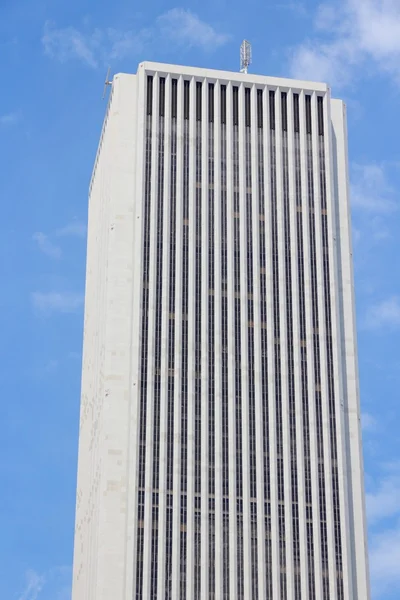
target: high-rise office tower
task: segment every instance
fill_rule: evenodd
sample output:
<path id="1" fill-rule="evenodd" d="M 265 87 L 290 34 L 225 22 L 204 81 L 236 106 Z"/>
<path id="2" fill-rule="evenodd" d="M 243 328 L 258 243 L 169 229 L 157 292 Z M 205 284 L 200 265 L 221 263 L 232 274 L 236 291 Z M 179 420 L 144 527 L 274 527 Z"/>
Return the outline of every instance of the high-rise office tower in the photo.
<path id="1" fill-rule="evenodd" d="M 346 119 L 343 102 L 331 99 L 327 85 L 285 79 L 143 62 L 135 75 L 115 75 L 90 190 L 84 348 L 75 547 L 73 600 L 368 600 L 369 594 L 348 186 Z"/>

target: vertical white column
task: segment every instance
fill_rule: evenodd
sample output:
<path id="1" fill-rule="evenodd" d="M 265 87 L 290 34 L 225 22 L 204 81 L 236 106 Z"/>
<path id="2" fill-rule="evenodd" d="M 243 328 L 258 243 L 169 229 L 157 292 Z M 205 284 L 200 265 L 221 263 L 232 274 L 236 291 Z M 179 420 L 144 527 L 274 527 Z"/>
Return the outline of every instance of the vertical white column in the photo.
<path id="1" fill-rule="evenodd" d="M 74 554 L 73 593 L 75 598 L 85 595 L 90 599 L 96 592 L 97 548 L 97 526 L 99 511 L 99 504 L 98 500 L 100 491 L 98 472 L 99 454 L 99 419 L 102 408 L 103 390 L 99 388 L 99 373 L 102 369 L 100 347 L 100 337 L 97 322 L 102 311 L 99 288 L 104 298 L 105 275 L 101 270 L 100 254 L 103 247 L 102 238 L 107 227 L 106 220 L 102 218 L 104 213 L 105 198 L 103 185 L 105 164 L 108 154 L 105 140 L 109 139 L 108 131 L 110 127 L 109 110 L 113 98 L 111 96 L 104 122 L 90 187 L 89 202 L 89 222 L 87 248 L 86 283 L 84 329 L 83 368 L 79 430 L 79 449 Z"/>
<path id="2" fill-rule="evenodd" d="M 343 205 L 348 203 L 338 198 L 338 168 L 339 160 L 336 133 L 331 118 L 331 97 L 329 87 L 324 100 L 324 110 L 327 200 L 327 217 L 329 242 L 330 290 L 332 317 L 332 333 L 333 363 L 335 394 L 335 411 L 337 454 L 337 465 L 339 492 L 340 525 L 338 529 L 341 541 L 342 566 L 344 595 L 345 600 L 357 599 L 357 587 L 354 583 L 356 578 L 355 571 L 351 562 L 351 551 L 347 542 L 349 534 L 352 530 L 351 521 L 352 517 L 349 512 L 348 494 L 351 484 L 348 478 L 350 458 L 346 450 L 349 442 L 348 425 L 344 410 L 344 401 L 347 391 L 347 376 L 346 359 L 343 353 L 343 341 L 344 315 L 342 273 L 342 238 L 340 228 L 340 214 Z M 344 145 L 341 150 L 346 157 L 346 149 Z M 348 175 L 346 170 L 343 170 L 344 176 Z M 355 544 L 357 540 L 353 539 L 351 545 Z M 350 221 L 350 214 L 345 215 Z"/>
<path id="3" fill-rule="evenodd" d="M 367 536 L 363 469 L 363 463 L 357 348 L 354 288 L 353 256 L 349 191 L 349 174 L 347 148 L 347 125 L 346 108 L 343 102 L 336 100 L 331 101 L 331 112 L 334 141 L 334 175 L 336 183 L 335 196 L 332 200 L 337 212 L 337 227 L 332 233 L 337 236 L 337 253 L 339 286 L 342 314 L 337 317 L 341 328 L 341 339 L 337 349 L 341 362 L 341 367 L 344 384 L 344 392 L 341 403 L 343 442 L 338 448 L 339 474 L 345 472 L 342 485 L 346 486 L 346 499 L 341 493 L 342 548 L 349 553 L 348 566 L 350 570 L 349 579 L 349 587 L 352 583 L 354 600 L 370 599 Z M 346 531 L 346 523 L 343 519 L 349 510 L 349 530 Z M 345 554 L 343 554 L 345 572 Z"/>
<path id="4" fill-rule="evenodd" d="M 170 183 L 171 161 L 171 78 L 167 75 L 165 83 L 164 128 L 164 170 L 163 193 L 163 225 L 162 234 L 163 238 L 162 261 L 162 301 L 161 305 L 162 315 L 161 344 L 161 380 L 160 403 L 160 430 L 159 479 L 159 504 L 158 535 L 158 555 L 157 596 L 165 599 L 165 572 L 166 506 L 167 449 L 168 397 L 168 342 L 169 320 L 169 298 L 170 258 L 169 240 L 170 236 Z"/>
<path id="5" fill-rule="evenodd" d="M 327 219 L 329 246 L 330 299 L 331 305 L 333 366 L 335 397 L 335 410 L 338 482 L 339 488 L 340 532 L 341 544 L 344 599 L 349 600 L 354 597 L 353 582 L 351 575 L 352 569 L 349 563 L 350 558 L 346 541 L 350 527 L 346 494 L 348 488 L 347 473 L 347 458 L 343 450 L 345 443 L 344 434 L 345 430 L 343 404 L 346 382 L 346 371 L 341 349 L 341 319 L 343 314 L 342 293 L 340 281 L 340 250 L 341 246 L 338 222 L 339 217 L 335 200 L 337 190 L 336 186 L 335 173 L 337 166 L 336 147 L 333 143 L 333 129 L 331 121 L 331 100 L 329 87 L 324 97 L 323 109 L 324 121 L 324 136 L 327 202 Z M 335 534 L 336 527 L 335 521 L 333 525 Z M 335 562 L 336 555 L 332 558 Z"/>
<path id="6" fill-rule="evenodd" d="M 313 529 L 315 580 L 315 594 L 317 600 L 322 598 L 322 578 L 320 556 L 319 499 L 319 490 L 317 456 L 316 437 L 315 398 L 314 371 L 313 327 L 312 316 L 312 294 L 310 260 L 310 231 L 309 222 L 310 208 L 308 196 L 309 192 L 306 132 L 305 105 L 305 95 L 303 91 L 300 96 L 300 137 L 303 205 L 303 230 L 304 254 L 305 299 L 307 343 L 307 367 L 309 422 L 310 426 L 310 451 L 311 473 Z"/>
<path id="7" fill-rule="evenodd" d="M 222 521 L 222 416 L 221 405 L 222 401 L 221 386 L 221 371 L 222 367 L 221 354 L 222 349 L 221 338 L 221 218 L 221 122 L 220 105 L 221 101 L 220 86 L 216 81 L 214 89 L 214 247 L 215 269 L 214 273 L 215 279 L 214 291 L 215 303 L 215 423 L 215 596 L 216 600 L 222 597 L 223 552 Z"/>
<path id="8" fill-rule="evenodd" d="M 279 303 L 280 337 L 276 342 L 278 350 L 280 349 L 281 371 L 281 406 L 283 451 L 284 495 L 284 509 L 286 560 L 287 599 L 292 600 L 293 588 L 292 536 L 292 527 L 291 506 L 292 502 L 291 493 L 290 442 L 289 431 L 288 374 L 287 335 L 287 326 L 286 307 L 288 292 L 286 281 L 285 219 L 284 209 L 283 178 L 283 162 L 282 105 L 281 94 L 283 90 L 279 87 L 276 92 L 275 112 L 276 118 L 276 160 L 277 182 L 277 208 L 279 263 L 279 295 L 283 300 Z"/>
<path id="9" fill-rule="evenodd" d="M 272 194 L 271 183 L 271 167 L 272 169 L 270 146 L 271 139 L 270 106 L 269 94 L 270 88 L 266 87 L 264 91 L 264 113 L 265 117 L 264 136 L 264 159 L 265 170 L 264 174 L 265 188 L 265 226 L 266 248 L 266 281 L 267 303 L 267 333 L 268 375 L 269 379 L 268 392 L 269 418 L 269 439 L 271 506 L 271 543 L 272 565 L 272 598 L 280 598 L 279 536 L 278 527 L 277 468 L 276 441 L 276 413 L 275 409 L 276 379 L 274 356 L 275 356 L 274 318 L 273 307 L 273 282 L 272 259 L 272 234 L 271 201 Z"/>
<path id="10" fill-rule="evenodd" d="M 308 595 L 307 547 L 305 521 L 306 521 L 304 475 L 304 436 L 303 415 L 301 370 L 302 368 L 300 348 L 302 343 L 300 333 L 299 286 L 299 269 L 298 264 L 299 258 L 298 243 L 297 220 L 298 211 L 297 204 L 296 177 L 295 149 L 294 144 L 295 133 L 294 128 L 294 110 L 293 91 L 288 92 L 288 138 L 290 218 L 291 248 L 292 292 L 293 332 L 294 387 L 295 392 L 296 434 L 296 445 L 298 517 L 300 557 L 301 597 L 306 599 Z M 299 216 L 304 219 L 306 215 L 304 213 Z"/>
<path id="11" fill-rule="evenodd" d="M 342 441 L 342 417 L 340 407 L 340 398 L 343 398 L 343 384 L 342 371 L 339 367 L 341 360 L 341 354 L 338 361 L 337 351 L 340 346 L 340 332 L 338 328 L 337 314 L 340 294 L 337 275 L 337 249 L 340 243 L 336 241 L 337 232 L 336 211 L 332 196 L 333 190 L 333 173 L 332 166 L 333 158 L 331 142 L 330 95 L 329 87 L 323 98 L 323 119 L 324 135 L 323 139 L 325 158 L 326 209 L 321 212 L 326 214 L 327 222 L 329 274 L 330 282 L 328 298 L 325 297 L 325 304 L 330 303 L 331 309 L 331 335 L 333 366 L 334 406 L 334 416 L 336 428 L 336 449 L 337 453 L 336 466 L 338 470 L 339 500 L 340 519 L 341 523 L 347 522 L 347 515 L 343 515 L 340 498 L 343 492 L 342 475 L 345 471 L 345 466 L 339 467 L 342 456 L 340 452 Z M 335 586 L 338 587 L 337 578 L 336 555 L 336 526 L 335 522 L 333 490 L 333 470 L 335 463 L 332 452 L 332 443 L 330 443 L 331 459 L 331 470 L 330 477 L 331 481 L 332 525 L 333 551 L 332 557 L 333 575 L 335 579 Z M 347 548 L 342 548 L 342 573 L 344 597 L 348 600 L 348 592 L 349 584 L 348 571 L 346 567 L 347 556 Z M 328 429 L 332 426 L 329 418 Z"/>
<path id="12" fill-rule="evenodd" d="M 131 320 L 132 316 L 131 291 L 131 257 L 133 180 L 126 167 L 134 159 L 132 139 L 134 135 L 134 121 L 130 116 L 127 104 L 134 99 L 135 86 L 125 77 L 121 83 L 116 76 L 116 99 L 108 148 L 106 200 L 103 225 L 106 242 L 102 248 L 106 270 L 101 274 L 105 284 L 100 294 L 101 318 L 101 342 L 99 357 L 102 364 L 99 375 L 100 390 L 98 396 L 102 413 L 95 428 L 99 431 L 99 444 L 95 451 L 97 461 L 94 488 L 100 483 L 101 502 L 99 502 L 94 539 L 95 545 L 92 549 L 93 559 L 96 563 L 92 573 L 93 597 L 106 598 L 112 588 L 118 598 L 122 598 L 125 585 L 127 484 L 125 467 L 128 456 L 128 419 L 130 403 Z M 89 510 L 89 518 L 94 514 L 94 501 Z M 99 463 L 102 469 L 100 476 Z"/>
<path id="13" fill-rule="evenodd" d="M 92 456 L 91 464 L 93 483 L 90 490 L 89 503 L 86 513 L 86 518 L 89 523 L 93 523 L 90 532 L 88 547 L 89 577 L 94 577 L 88 584 L 91 594 L 103 593 L 106 584 L 104 576 L 104 572 L 99 563 L 104 563 L 104 531 L 98 531 L 103 528 L 95 526 L 100 522 L 104 526 L 106 502 L 98 505 L 96 509 L 96 525 L 94 521 L 93 511 L 90 505 L 93 501 L 93 496 L 99 498 L 104 491 L 106 484 L 100 470 L 101 459 L 104 450 L 102 442 L 105 436 L 103 425 L 104 421 L 105 401 L 105 355 L 107 300 L 107 277 L 99 271 L 97 276 L 101 282 L 97 300 L 98 314 L 101 324 L 96 334 L 98 347 L 98 354 L 94 363 L 95 373 L 95 394 L 93 398 L 92 407 L 94 417 L 91 428 L 90 445 Z M 109 218 L 111 179 L 110 167 L 112 162 L 111 149 L 115 140 L 114 135 L 116 125 L 115 120 L 119 95 L 117 86 L 113 93 L 108 112 L 108 124 L 101 141 L 103 159 L 100 171 L 100 196 L 101 200 L 100 211 L 99 235 L 100 249 L 98 261 L 98 270 L 107 261 L 109 233 Z"/>
<path id="14" fill-rule="evenodd" d="M 187 581 L 187 600 L 192 600 L 194 591 L 194 489 L 195 467 L 195 407 L 194 403 L 195 393 L 195 291 L 195 280 L 196 222 L 195 200 L 196 178 L 196 165 L 195 161 L 196 145 L 195 139 L 196 135 L 196 80 L 191 77 L 190 84 L 189 144 L 190 151 L 189 162 L 189 289 L 188 312 L 188 409 L 187 478 Z"/>
<path id="15" fill-rule="evenodd" d="M 111 347 L 115 341 L 113 335 L 118 327 L 111 299 L 116 282 L 116 268 L 114 250 L 113 217 L 115 197 L 117 193 L 116 184 L 118 168 L 114 161 L 114 156 L 111 149 L 119 153 L 117 132 L 119 117 L 121 92 L 119 82 L 113 93 L 113 104 L 110 116 L 105 154 L 105 161 L 101 185 L 103 194 L 102 213 L 102 232 L 101 251 L 106 268 L 103 285 L 99 295 L 99 303 L 101 324 L 99 328 L 99 354 L 97 390 L 98 396 L 93 405 L 99 409 L 92 432 L 92 439 L 96 470 L 101 466 L 101 473 L 99 479 L 99 494 L 102 498 L 98 508 L 97 519 L 98 526 L 93 533 L 90 558 L 97 564 L 91 566 L 95 584 L 91 584 L 95 596 L 106 596 L 110 588 L 110 579 L 121 577 L 116 558 L 119 549 L 118 522 L 114 519 L 110 528 L 110 514 L 121 508 L 118 501 L 118 494 L 121 488 L 121 483 L 116 475 L 116 459 L 110 457 L 109 452 L 117 449 L 123 456 L 123 450 L 114 441 L 122 437 L 117 416 L 113 409 L 121 402 L 121 385 L 122 373 L 115 373 L 111 364 Z M 121 585 L 116 585 L 116 594 L 121 595 Z M 88 519 L 91 520 L 92 506 L 88 511 Z"/>
<path id="16" fill-rule="evenodd" d="M 141 324 L 140 320 L 142 299 L 143 277 L 143 221 L 144 159 L 145 153 L 137 150 L 135 158 L 132 176 L 134 177 L 135 197 L 134 208 L 132 217 L 134 221 L 134 237 L 132 241 L 132 296 L 131 353 L 131 372 L 132 390 L 129 423 L 129 458 L 126 465 L 128 486 L 128 503 L 126 541 L 126 579 L 125 596 L 136 591 L 136 571 L 137 525 L 138 471 L 137 466 L 140 394 L 140 370 L 141 366 L 140 345 L 140 337 L 137 332 L 140 331 Z M 137 76 L 137 99 L 136 124 L 137 130 L 134 142 L 138 149 L 145 148 L 145 77 L 142 69 Z"/>
<path id="17" fill-rule="evenodd" d="M 104 486 L 100 476 L 101 436 L 102 415 L 104 408 L 104 355 L 106 296 L 106 277 L 100 268 L 106 259 L 108 230 L 107 211 L 109 199 L 109 171 L 110 145 L 112 141 L 111 133 L 114 125 L 112 117 L 115 110 L 116 97 L 113 93 L 109 103 L 107 115 L 104 125 L 96 163 L 96 170 L 91 191 L 91 205 L 98 204 L 96 212 L 97 221 L 92 227 L 96 227 L 96 242 L 98 246 L 96 250 L 96 257 L 91 257 L 88 250 L 88 262 L 93 259 L 98 263 L 91 267 L 95 274 L 95 298 L 93 299 L 94 325 L 93 347 L 91 351 L 94 358 L 90 358 L 88 362 L 92 368 L 94 373 L 93 380 L 88 396 L 88 404 L 84 422 L 88 427 L 88 442 L 87 449 L 90 458 L 88 462 L 89 474 L 88 479 L 90 483 L 88 487 L 88 493 L 83 520 L 87 525 L 86 550 L 86 568 L 83 567 L 86 578 L 85 586 L 88 597 L 94 596 L 100 588 L 97 576 L 98 572 L 99 552 L 102 542 L 99 538 L 97 525 L 102 516 L 99 498 Z M 92 508 L 93 504 L 97 505 L 93 512 Z M 98 328 L 98 320 L 102 321 Z"/>
<path id="18" fill-rule="evenodd" d="M 202 105 L 201 124 L 202 146 L 201 159 L 202 163 L 201 170 L 202 187 L 201 192 L 201 235 L 202 239 L 201 260 L 201 371 L 201 579 L 200 592 L 201 598 L 208 598 L 209 568 L 209 472 L 209 429 L 208 425 L 209 417 L 209 396 L 208 389 L 209 385 L 208 358 L 209 299 L 208 268 L 209 244 L 208 217 L 209 212 L 208 201 L 209 187 L 208 164 L 208 82 L 205 78 L 202 82 Z"/>
<path id="19" fill-rule="evenodd" d="M 313 161 L 314 197 L 315 232 L 317 279 L 318 324 L 319 328 L 321 392 L 322 414 L 322 429 L 323 441 L 325 492 L 327 539 L 329 586 L 330 594 L 336 597 L 336 581 L 333 562 L 334 552 L 332 513 L 332 500 L 330 443 L 329 400 L 327 374 L 326 336 L 324 290 L 323 255 L 323 247 L 321 225 L 321 199 L 320 176 L 320 166 L 316 93 L 312 93 L 311 103 L 312 127 Z"/>
<path id="20" fill-rule="evenodd" d="M 296 363 L 298 366 L 298 358 L 299 346 L 295 344 L 296 327 L 299 323 L 294 321 L 297 296 L 295 286 L 297 267 L 296 261 L 297 255 L 295 228 L 295 212 L 296 208 L 295 193 L 294 164 L 292 104 L 292 97 L 291 90 L 287 90 L 286 106 L 287 110 L 287 157 L 288 197 L 287 220 L 285 225 L 288 229 L 290 236 L 289 263 L 290 273 L 290 283 L 286 278 L 286 296 L 291 308 L 291 322 L 286 322 L 287 330 L 285 337 L 288 369 L 287 380 L 289 382 L 289 353 L 291 349 L 293 360 L 293 379 L 294 387 L 293 392 L 294 398 L 288 398 L 288 412 L 289 416 L 288 429 L 288 477 L 287 486 L 290 504 L 290 514 L 289 519 L 291 536 L 290 545 L 287 549 L 288 563 L 291 568 L 292 581 L 291 586 L 288 590 L 288 599 L 295 598 L 295 576 L 294 569 L 298 570 L 298 566 L 294 564 L 294 510 L 298 509 L 298 482 L 297 490 L 293 490 L 292 479 L 292 470 L 295 468 L 297 479 L 299 475 L 298 453 L 298 438 L 296 428 L 293 435 L 290 422 L 290 411 L 294 410 L 296 425 L 298 412 L 297 402 L 300 396 L 296 383 Z M 287 333 L 290 327 L 292 331 L 292 348 L 287 347 L 289 343 Z M 296 459 L 294 466 L 292 462 L 292 456 L 294 443 L 295 441 Z M 290 284 L 291 298 L 288 293 Z M 297 507 L 294 505 L 297 500 Z"/>
<path id="21" fill-rule="evenodd" d="M 245 87 L 242 83 L 239 88 L 239 124 L 238 128 L 239 134 L 239 187 L 240 219 L 240 313 L 241 359 L 241 377 L 242 395 L 241 399 L 242 429 L 241 433 L 242 441 L 242 498 L 243 512 L 242 516 L 243 524 L 243 566 L 244 598 L 251 598 L 251 563 L 250 546 L 251 542 L 250 525 L 250 501 L 249 454 L 249 419 L 248 408 L 249 404 L 248 351 L 248 310 L 247 301 L 248 297 L 247 288 L 248 279 L 247 266 L 247 246 L 246 165 L 245 145 L 246 141 L 245 114 Z"/>
<path id="22" fill-rule="evenodd" d="M 259 134 L 258 121 L 257 86 L 253 84 L 251 95 L 251 147 L 252 169 L 251 173 L 252 179 L 252 220 L 253 242 L 253 283 L 254 327 L 254 368 L 255 402 L 256 452 L 256 472 L 257 516 L 258 596 L 260 600 L 266 598 L 265 581 L 265 535 L 264 512 L 264 483 L 263 416 L 261 354 L 261 334 L 260 301 L 260 218 L 259 204 L 261 192 L 258 171 L 258 167 L 260 159 L 258 145 L 258 138 Z"/>
<path id="23" fill-rule="evenodd" d="M 153 445 L 154 401 L 154 371 L 155 337 L 156 295 L 156 259 L 157 237 L 157 219 L 158 147 L 158 114 L 159 80 L 155 73 L 153 77 L 152 133 L 151 174 L 151 199 L 150 222 L 150 249 L 149 272 L 149 303 L 148 344 L 147 397 L 146 451 L 145 462 L 145 503 L 144 536 L 143 577 L 143 598 L 150 597 L 151 555 L 152 525 L 152 479 Z"/>
<path id="24" fill-rule="evenodd" d="M 232 85 L 228 83 L 226 92 L 226 102 L 227 162 L 227 249 L 228 271 L 228 384 L 230 405 L 229 410 L 229 516 L 230 574 L 230 599 L 236 600 L 237 596 L 237 538 L 236 515 L 236 438 L 235 433 L 236 429 L 235 418 L 235 353 L 234 310 L 234 269 L 233 260 L 234 250 L 233 227 L 233 184 L 232 161 L 233 128 L 232 107 Z"/>
<path id="25" fill-rule="evenodd" d="M 176 262 L 175 266 L 176 274 L 175 326 L 175 378 L 174 401 L 174 436 L 173 440 L 174 446 L 173 477 L 173 533 L 172 578 L 171 597 L 165 600 L 179 600 L 180 586 L 180 543 L 181 521 L 180 515 L 181 509 L 180 497 L 181 493 L 181 416 L 182 350 L 182 247 L 183 207 L 183 85 L 183 77 L 177 77 L 178 81 L 177 88 L 177 158 L 176 181 Z"/>
<path id="26" fill-rule="evenodd" d="M 132 202 L 133 180 L 128 167 L 135 157 L 132 139 L 135 135 L 135 125 L 133 117 L 129 110 L 131 103 L 135 103 L 135 90 L 134 79 L 117 75 L 114 80 L 118 82 L 118 116 L 115 120 L 115 146 L 118 150 L 115 168 L 111 169 L 111 178 L 109 212 L 109 243 L 107 255 L 107 261 L 109 273 L 107 279 L 105 365 L 104 418 L 104 432 L 102 464 L 103 470 L 108 471 L 107 490 L 108 501 L 107 514 L 107 535 L 110 542 L 112 560 L 106 551 L 105 561 L 109 570 L 108 592 L 112 586 L 118 596 L 124 594 L 126 550 L 125 540 L 126 532 L 127 489 L 126 464 L 128 456 L 129 432 L 128 420 L 131 398 L 130 366 L 131 362 L 131 327 L 132 313 L 131 290 L 132 285 L 131 240 L 133 235 Z M 114 512 L 116 516 L 111 525 L 110 517 Z M 116 587 L 115 579 L 119 580 Z"/>

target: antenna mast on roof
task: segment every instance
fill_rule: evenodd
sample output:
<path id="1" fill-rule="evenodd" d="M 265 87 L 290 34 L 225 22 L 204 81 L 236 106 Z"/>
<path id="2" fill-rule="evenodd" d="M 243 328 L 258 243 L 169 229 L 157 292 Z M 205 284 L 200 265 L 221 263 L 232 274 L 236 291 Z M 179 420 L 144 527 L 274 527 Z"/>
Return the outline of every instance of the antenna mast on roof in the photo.
<path id="1" fill-rule="evenodd" d="M 240 72 L 248 74 L 248 68 L 252 61 L 252 48 L 250 42 L 246 40 L 244 40 L 241 45 L 240 52 Z"/>

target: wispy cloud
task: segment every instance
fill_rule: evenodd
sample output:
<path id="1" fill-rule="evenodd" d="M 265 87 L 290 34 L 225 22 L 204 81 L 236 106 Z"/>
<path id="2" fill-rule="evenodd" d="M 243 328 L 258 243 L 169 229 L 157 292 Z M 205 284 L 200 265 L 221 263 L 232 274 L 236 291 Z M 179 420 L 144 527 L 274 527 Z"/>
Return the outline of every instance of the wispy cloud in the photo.
<path id="1" fill-rule="evenodd" d="M 74 221 L 56 230 L 50 234 L 46 234 L 42 232 L 37 232 L 31 237 L 37 245 L 41 252 L 54 259 L 60 259 L 62 255 L 62 250 L 59 244 L 54 243 L 51 238 L 61 238 L 72 237 L 85 238 L 87 229 L 85 224 L 79 221 Z"/>
<path id="2" fill-rule="evenodd" d="M 49 315 L 56 313 L 74 313 L 78 311 L 82 308 L 84 300 L 84 296 L 82 293 L 70 292 L 59 292 L 53 291 L 51 292 L 33 292 L 31 296 L 34 309 L 38 314 Z"/>
<path id="3" fill-rule="evenodd" d="M 397 232 L 400 215 L 400 196 L 398 190 L 398 182 L 399 178 L 398 167 L 394 161 L 354 163 L 351 168 L 350 185 L 350 192 L 353 223 L 353 238 L 355 253 L 355 261 L 356 271 L 359 276 L 361 271 L 369 288 L 372 284 L 374 268 L 376 275 L 383 273 L 378 263 L 383 259 L 379 253 L 389 246 L 393 242 Z"/>
<path id="4" fill-rule="evenodd" d="M 352 236 L 353 242 L 355 245 L 359 243 L 361 239 L 362 235 L 362 234 L 359 228 L 354 226 L 353 225 L 352 232 Z"/>
<path id="5" fill-rule="evenodd" d="M 174 8 L 162 15 L 157 20 L 157 25 L 163 35 L 169 40 L 174 43 L 188 47 L 197 46 L 207 51 L 211 51 L 223 45 L 229 41 L 230 36 L 226 34 L 217 32 L 215 28 L 203 21 L 195 14 L 190 11 L 179 8 Z"/>
<path id="6" fill-rule="evenodd" d="M 26 586 L 23 592 L 18 596 L 18 600 L 36 600 L 38 597 L 45 583 L 45 579 L 44 576 L 40 575 L 33 570 L 29 570 L 26 574 Z"/>
<path id="7" fill-rule="evenodd" d="M 219 32 L 216 28 L 201 19 L 189 10 L 178 8 L 173 8 L 157 18 L 153 26 L 136 30 L 119 30 L 114 28 L 100 29 L 95 29 L 91 31 L 82 31 L 74 27 L 58 28 L 55 23 L 50 21 L 46 22 L 42 39 L 42 43 L 45 53 L 50 57 L 63 62 L 71 60 L 78 60 L 88 67 L 95 68 L 109 61 L 141 54 L 148 47 L 157 41 L 161 41 L 180 48 L 198 47 L 205 51 L 216 49 L 226 43 L 231 38 L 228 34 Z"/>
<path id="8" fill-rule="evenodd" d="M 306 79 L 329 81 L 332 85 L 341 86 L 351 84 L 355 78 L 360 76 L 361 71 L 367 76 L 372 67 L 388 73 L 400 83 L 400 4 L 395 0 L 330 0 L 319 5 L 315 18 L 315 36 L 294 49 L 291 62 L 291 71 L 294 76 Z M 360 67 L 366 65 L 366 69 L 362 71 Z"/>
<path id="9" fill-rule="evenodd" d="M 13 125 L 17 123 L 19 119 L 19 114 L 15 112 L 11 112 L 6 114 L 0 115 L 0 126 L 9 126 Z"/>
<path id="10" fill-rule="evenodd" d="M 52 58 L 55 58 L 61 62 L 65 62 L 72 59 L 77 59 L 92 68 L 98 67 L 98 62 L 95 56 L 101 46 L 102 38 L 102 33 L 96 30 L 90 34 L 84 34 L 72 27 L 58 29 L 53 21 L 46 21 L 42 41 L 45 53 Z"/>
<path id="11" fill-rule="evenodd" d="M 110 28 L 103 32 L 104 42 L 104 46 L 101 60 L 104 63 L 109 61 L 122 59 L 129 56 L 137 56 L 143 53 L 147 47 L 152 42 L 154 37 L 152 28 L 144 28 L 136 32 L 131 30 L 124 31 L 113 28 Z"/>
<path id="12" fill-rule="evenodd" d="M 368 518 L 371 525 L 379 521 L 396 516 L 400 516 L 400 465 L 388 465 L 384 466 L 384 474 L 373 490 L 368 493 L 366 497 L 367 505 Z"/>
<path id="13" fill-rule="evenodd" d="M 382 600 L 389 591 L 400 589 L 400 521 L 395 526 L 374 533 L 370 535 L 370 565 L 373 595 L 374 599 L 382 598 Z"/>
<path id="14" fill-rule="evenodd" d="M 378 423 L 375 417 L 369 413 L 363 411 L 362 416 L 362 428 L 364 432 L 372 432 L 377 430 L 378 424 Z"/>
<path id="15" fill-rule="evenodd" d="M 41 232 L 37 232 L 33 235 L 33 239 L 36 243 L 41 252 L 52 258 L 57 259 L 61 258 L 62 253 L 61 248 L 56 245 L 52 243 L 47 235 Z"/>
<path id="16" fill-rule="evenodd" d="M 400 572 L 399 568 L 400 560 L 400 463 L 383 465 L 383 471 L 380 479 L 373 484 L 373 489 L 367 493 L 367 510 L 370 529 L 370 562 L 373 593 L 374 598 L 383 598 L 385 593 L 389 590 L 399 589 L 400 583 Z"/>
<path id="17" fill-rule="evenodd" d="M 351 201 L 354 208 L 361 209 L 371 212 L 380 213 L 389 213 L 398 209 L 399 205 L 394 188 L 388 182 L 385 166 L 376 163 L 362 165 L 358 164 L 354 164 L 352 168 Z"/>
<path id="18" fill-rule="evenodd" d="M 71 600 L 71 568 L 66 566 L 57 566 L 47 570 L 45 574 L 40 575 L 33 569 L 28 570 L 25 576 L 26 581 L 24 589 L 22 593 L 16 595 L 17 600 L 36 600 L 44 595 L 53 600 Z"/>
<path id="19" fill-rule="evenodd" d="M 74 221 L 55 231 L 55 235 L 58 237 L 73 236 L 84 238 L 86 237 L 87 228 L 85 224 L 79 221 Z"/>
<path id="20" fill-rule="evenodd" d="M 368 329 L 375 329 L 399 327 L 400 325 L 400 297 L 394 296 L 390 298 L 377 303 L 368 309 L 364 325 Z"/>

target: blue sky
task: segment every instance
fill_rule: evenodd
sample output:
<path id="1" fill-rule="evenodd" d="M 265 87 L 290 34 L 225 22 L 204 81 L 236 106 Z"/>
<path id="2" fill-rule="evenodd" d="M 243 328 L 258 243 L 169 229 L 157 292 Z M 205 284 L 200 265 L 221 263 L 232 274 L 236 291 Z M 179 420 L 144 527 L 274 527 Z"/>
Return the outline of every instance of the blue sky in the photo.
<path id="1" fill-rule="evenodd" d="M 1 600 L 69 600 L 74 519 L 87 204 L 87 189 L 105 107 L 101 97 L 107 64 L 115 71 L 135 72 L 138 61 L 151 60 L 237 70 L 240 41 L 245 37 L 253 41 L 253 72 L 330 81 L 335 95 L 346 98 L 348 109 L 359 349 L 373 600 L 398 600 L 400 596 L 400 388 L 400 256 L 399 215 L 400 157 L 398 112 L 400 85 L 400 3 L 396 0 L 284 1 L 193 0 L 188 4 L 166 4 L 156 0 L 139 5 L 123 0 L 115 0 L 111 5 L 103 0 L 2 0 L 0 7 L 0 45 L 2 93 L 0 97 L 1 231 L 1 383 L 3 399 L 0 405 L 2 432 L 0 439 L 0 562 L 3 574 L 0 580 Z"/>

